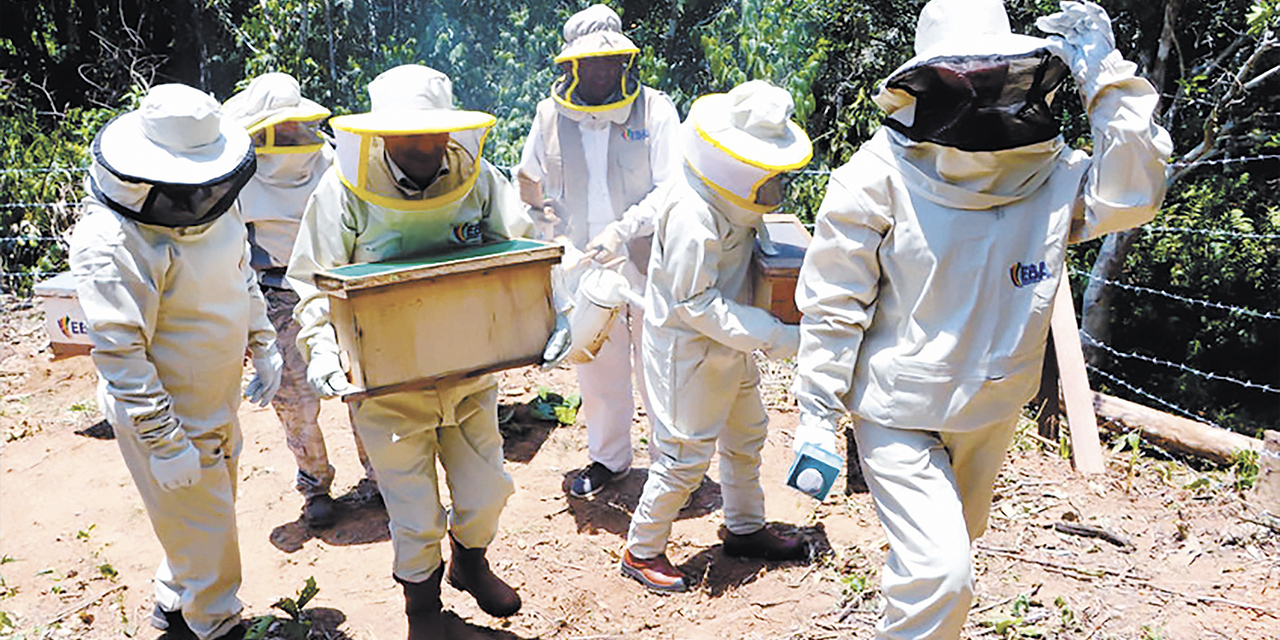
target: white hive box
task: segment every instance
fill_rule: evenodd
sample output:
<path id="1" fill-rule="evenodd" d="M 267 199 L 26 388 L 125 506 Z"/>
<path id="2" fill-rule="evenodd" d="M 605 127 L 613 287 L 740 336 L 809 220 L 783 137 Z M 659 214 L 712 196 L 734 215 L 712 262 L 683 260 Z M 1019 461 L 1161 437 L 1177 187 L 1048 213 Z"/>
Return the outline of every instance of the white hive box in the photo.
<path id="1" fill-rule="evenodd" d="M 794 214 L 764 214 L 763 221 L 771 243 L 776 251 L 774 255 L 766 255 L 757 242 L 751 264 L 751 273 L 753 288 L 753 306 L 767 310 L 786 324 L 800 324 L 801 316 L 794 300 L 799 271 L 812 237 Z"/>
<path id="2" fill-rule="evenodd" d="M 35 285 L 33 291 L 40 303 L 45 315 L 45 328 L 51 343 L 51 348 L 55 357 L 89 354 L 92 346 L 86 319 L 78 301 L 75 280 L 70 272 L 64 272 Z"/>
<path id="3" fill-rule="evenodd" d="M 329 295 L 331 321 L 336 331 L 342 358 L 351 382 L 361 390 L 343 397 L 346 402 L 397 392 L 426 388 L 445 380 L 463 378 L 538 363 L 556 320 L 551 295 L 550 269 L 559 262 L 564 249 L 556 244 L 520 239 L 467 248 L 445 254 L 385 262 L 348 265 L 316 275 L 316 285 Z"/>

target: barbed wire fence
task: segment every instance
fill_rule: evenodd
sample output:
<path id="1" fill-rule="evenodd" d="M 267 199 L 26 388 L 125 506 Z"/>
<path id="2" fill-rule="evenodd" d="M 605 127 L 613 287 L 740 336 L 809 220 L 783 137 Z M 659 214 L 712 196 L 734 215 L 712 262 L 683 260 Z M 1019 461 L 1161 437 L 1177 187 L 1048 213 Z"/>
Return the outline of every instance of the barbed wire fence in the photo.
<path id="1" fill-rule="evenodd" d="M 0 236 L 0 291 L 8 298 L 4 308 L 31 307 L 33 300 L 30 292 L 34 283 L 59 274 L 60 270 L 18 269 L 9 264 L 15 247 L 32 250 L 41 250 L 51 244 L 60 244 L 66 250 L 70 235 L 51 235 L 47 232 Z M 1098 281 L 1137 296 L 1149 297 L 1266 323 L 1280 320 L 1280 310 L 1256 309 L 1188 295 L 1175 291 L 1099 277 L 1087 271 L 1068 266 L 1066 275 L 1082 281 Z M 1276 382 L 1260 382 L 1205 370 L 1151 355 L 1119 349 L 1091 335 L 1081 328 L 1082 343 L 1109 355 L 1115 362 L 1139 362 L 1210 382 L 1232 385 L 1271 397 L 1280 398 L 1280 385 Z M 1273 243 L 1280 241 L 1279 233 L 1257 233 L 1237 230 L 1166 226 L 1152 223 L 1139 228 L 1146 234 L 1175 234 L 1192 236 L 1207 242 L 1231 242 L 1245 240 Z M 1175 414 L 1215 426 L 1220 426 L 1203 414 L 1192 411 L 1136 383 L 1091 363 L 1087 369 L 1098 378 L 1117 388 L 1121 388 Z M 74 210 L 80 206 L 80 201 L 16 202 L 0 203 L 0 211 L 10 210 L 56 209 Z M 65 174 L 76 178 L 88 170 L 82 167 L 34 168 L 0 169 L 0 176 L 13 175 Z M 1221 165 L 1280 159 L 1280 154 L 1237 158 L 1212 159 L 1196 163 L 1202 165 Z M 831 174 L 830 168 L 799 170 L 800 174 L 821 176 Z"/>

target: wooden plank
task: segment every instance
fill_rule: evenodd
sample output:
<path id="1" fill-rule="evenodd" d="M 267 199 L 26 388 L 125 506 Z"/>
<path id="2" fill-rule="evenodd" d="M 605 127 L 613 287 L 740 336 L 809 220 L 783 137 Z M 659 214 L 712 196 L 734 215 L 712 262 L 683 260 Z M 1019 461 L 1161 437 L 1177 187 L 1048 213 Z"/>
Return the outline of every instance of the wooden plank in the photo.
<path id="1" fill-rule="evenodd" d="M 1072 446 L 1073 461 L 1078 472 L 1088 475 L 1102 473 L 1105 467 L 1099 440 L 1097 420 L 1093 408 L 1093 399 L 1088 380 L 1068 278 L 1062 277 L 1056 294 L 1051 319 L 1051 328 L 1063 391 Z"/>
<path id="2" fill-rule="evenodd" d="M 350 403 L 392 394 L 428 389 L 446 382 L 454 382 L 486 374 L 541 363 L 541 355 L 535 357 L 531 357 L 491 364 L 480 368 L 460 373 L 452 373 L 441 376 L 420 378 L 394 384 L 368 389 L 359 389 L 342 395 L 341 400 L 345 403 Z"/>
<path id="3" fill-rule="evenodd" d="M 1197 457 L 1222 465 L 1231 465 L 1233 456 L 1237 451 L 1246 449 L 1263 450 L 1263 442 L 1244 435 L 1185 418 L 1169 414 L 1132 402 L 1099 393 L 1093 393 L 1093 406 L 1098 416 L 1102 418 L 1100 425 L 1109 432 L 1120 434 L 1136 429 L 1140 429 L 1144 440 L 1167 451 Z"/>
<path id="4" fill-rule="evenodd" d="M 560 245 L 525 239 L 517 239 L 473 247 L 465 247 L 453 252 L 423 257 L 375 263 L 362 263 L 347 265 L 316 274 L 315 281 L 318 288 L 332 295 L 412 281 L 421 280 L 537 261 L 559 262 L 564 250 Z"/>

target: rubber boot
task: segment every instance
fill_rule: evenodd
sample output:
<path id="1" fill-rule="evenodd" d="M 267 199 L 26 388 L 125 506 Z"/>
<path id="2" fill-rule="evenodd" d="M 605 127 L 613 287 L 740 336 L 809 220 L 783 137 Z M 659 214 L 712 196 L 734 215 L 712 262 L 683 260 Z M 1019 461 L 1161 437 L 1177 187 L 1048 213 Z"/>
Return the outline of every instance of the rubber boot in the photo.
<path id="1" fill-rule="evenodd" d="M 492 573 L 486 558 L 486 548 L 470 549 L 463 546 L 450 534 L 452 555 L 449 562 L 448 581 L 454 588 L 472 595 L 482 610 L 494 617 L 506 617 L 515 614 L 521 607 L 521 599 L 514 589 Z"/>
<path id="2" fill-rule="evenodd" d="M 394 577 L 403 587 L 406 605 L 405 610 L 408 621 L 408 640 L 447 640 L 448 636 L 444 626 L 444 618 L 442 614 L 441 583 L 445 567 L 441 566 L 426 580 L 421 582 L 410 582 Z"/>

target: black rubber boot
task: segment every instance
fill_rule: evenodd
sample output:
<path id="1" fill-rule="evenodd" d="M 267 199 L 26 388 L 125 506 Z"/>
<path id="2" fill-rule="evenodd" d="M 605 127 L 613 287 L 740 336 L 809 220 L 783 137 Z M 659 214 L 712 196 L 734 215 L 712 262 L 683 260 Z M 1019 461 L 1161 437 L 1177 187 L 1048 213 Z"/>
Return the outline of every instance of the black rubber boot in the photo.
<path id="1" fill-rule="evenodd" d="M 450 534 L 451 549 L 452 553 L 449 564 L 448 579 L 451 586 L 472 595 L 482 610 L 494 617 L 508 617 L 518 612 L 521 606 L 521 598 L 514 589 L 492 573 L 486 558 L 486 548 L 470 549 L 463 546 Z"/>
<path id="2" fill-rule="evenodd" d="M 448 640 L 442 613 L 441 583 L 445 567 L 441 566 L 426 580 L 421 582 L 407 582 L 397 577 L 394 579 L 402 585 L 405 597 L 405 610 L 408 621 L 408 640 Z"/>

